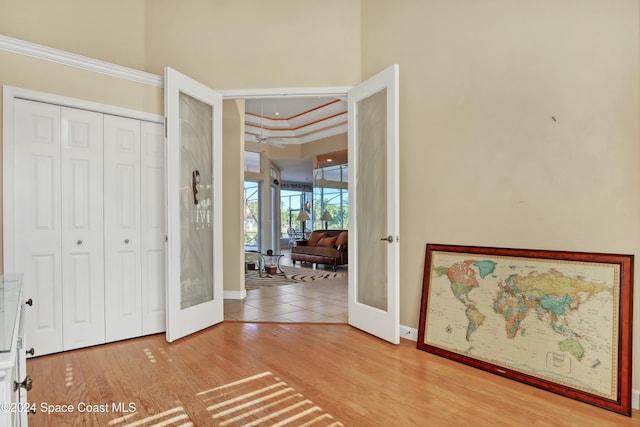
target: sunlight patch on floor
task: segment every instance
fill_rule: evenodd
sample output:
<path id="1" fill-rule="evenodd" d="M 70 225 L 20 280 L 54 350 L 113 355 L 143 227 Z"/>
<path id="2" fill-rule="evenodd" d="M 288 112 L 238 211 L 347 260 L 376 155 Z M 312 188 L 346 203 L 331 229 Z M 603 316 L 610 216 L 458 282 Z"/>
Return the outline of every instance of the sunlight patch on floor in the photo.
<path id="1" fill-rule="evenodd" d="M 119 418 L 109 421 L 108 426 L 134 427 L 144 426 L 147 425 L 157 427 L 175 426 L 186 427 L 191 427 L 195 425 L 191 422 L 183 407 L 177 407 L 139 420 L 132 420 L 136 417 L 136 413 L 129 414 Z"/>
<path id="2" fill-rule="evenodd" d="M 68 387 L 72 387 L 74 378 L 73 375 L 73 368 L 71 363 L 67 363 L 66 365 L 65 376 L 65 386 Z"/>
<path id="3" fill-rule="evenodd" d="M 156 363 L 156 361 L 155 357 L 150 349 L 146 348 L 143 350 L 148 360 L 152 363 Z"/>
<path id="4" fill-rule="evenodd" d="M 270 372 L 264 372 L 196 394 L 205 401 L 213 403 L 206 407 L 219 426 L 233 426 L 240 425 L 249 427 L 265 425 L 276 426 L 282 426 L 287 424 L 299 426 L 311 425 L 318 426 L 344 426 L 330 415 L 326 413 L 318 406 Z"/>

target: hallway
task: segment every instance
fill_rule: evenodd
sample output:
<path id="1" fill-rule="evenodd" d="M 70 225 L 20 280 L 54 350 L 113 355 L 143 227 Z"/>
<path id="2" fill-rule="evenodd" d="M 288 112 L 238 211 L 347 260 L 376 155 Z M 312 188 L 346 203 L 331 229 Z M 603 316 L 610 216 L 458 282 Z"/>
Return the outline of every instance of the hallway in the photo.
<path id="1" fill-rule="evenodd" d="M 256 289 L 247 291 L 247 297 L 243 300 L 224 299 L 224 319 L 248 322 L 303 322 L 326 323 L 346 323 L 348 319 L 347 297 L 348 291 L 348 276 L 337 278 L 268 288 Z M 293 266 L 288 251 L 283 251 L 284 255 L 281 264 L 285 266 L 303 269 L 311 269 L 310 264 L 297 264 Z M 341 270 L 347 270 L 345 265 Z M 320 266 L 320 270 L 325 267 Z"/>

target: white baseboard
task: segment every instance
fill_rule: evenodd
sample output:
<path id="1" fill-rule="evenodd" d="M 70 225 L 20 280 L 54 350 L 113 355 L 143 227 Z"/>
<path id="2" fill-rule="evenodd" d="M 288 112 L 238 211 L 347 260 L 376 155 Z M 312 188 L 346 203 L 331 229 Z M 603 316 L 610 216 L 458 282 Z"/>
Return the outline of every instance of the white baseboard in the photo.
<path id="1" fill-rule="evenodd" d="M 631 403 L 632 409 L 640 409 L 640 390 L 636 389 L 632 389 L 632 396 Z"/>
<path id="2" fill-rule="evenodd" d="M 226 299 L 236 299 L 241 300 L 246 298 L 247 294 L 246 290 L 241 290 L 243 291 L 224 291 L 223 294 L 223 298 Z"/>
<path id="3" fill-rule="evenodd" d="M 400 325 L 400 337 L 406 339 L 417 342 L 418 333 L 418 329 L 408 327 L 403 325 Z"/>

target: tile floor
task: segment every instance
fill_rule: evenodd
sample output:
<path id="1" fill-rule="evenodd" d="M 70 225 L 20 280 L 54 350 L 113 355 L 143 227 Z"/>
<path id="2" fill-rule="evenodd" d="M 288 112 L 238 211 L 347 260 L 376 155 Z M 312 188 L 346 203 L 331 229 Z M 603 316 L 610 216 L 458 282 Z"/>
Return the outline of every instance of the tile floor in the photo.
<path id="1" fill-rule="evenodd" d="M 250 322 L 304 322 L 347 323 L 347 304 L 348 280 L 346 276 L 341 278 L 287 285 L 271 288 L 258 289 L 247 291 L 247 297 L 243 300 L 236 300 L 230 299 L 224 300 L 224 310 L 225 320 L 232 320 Z M 286 253 L 280 264 L 292 266 L 290 259 Z M 307 264 L 298 264 L 294 267 L 302 269 L 312 268 Z M 346 267 L 342 267 L 339 271 L 346 271 Z M 319 269 L 324 269 L 321 265 Z"/>

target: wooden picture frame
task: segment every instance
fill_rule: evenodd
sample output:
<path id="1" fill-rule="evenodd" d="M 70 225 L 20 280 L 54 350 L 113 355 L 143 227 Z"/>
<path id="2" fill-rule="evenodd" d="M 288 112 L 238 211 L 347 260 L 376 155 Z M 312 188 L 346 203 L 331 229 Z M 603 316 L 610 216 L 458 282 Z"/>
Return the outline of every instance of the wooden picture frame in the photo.
<path id="1" fill-rule="evenodd" d="M 625 255 L 427 244 L 425 262 L 417 347 L 422 350 L 518 381 L 616 412 L 631 416 L 633 273 L 633 255 Z"/>

